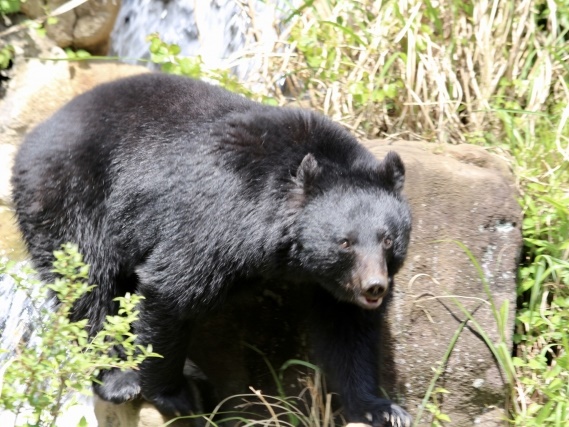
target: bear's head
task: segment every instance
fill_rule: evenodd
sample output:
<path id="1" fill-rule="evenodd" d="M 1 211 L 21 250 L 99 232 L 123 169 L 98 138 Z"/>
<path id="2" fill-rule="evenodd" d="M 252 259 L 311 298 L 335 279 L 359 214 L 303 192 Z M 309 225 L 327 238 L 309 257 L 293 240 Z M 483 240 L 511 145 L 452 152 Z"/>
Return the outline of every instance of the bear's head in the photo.
<path id="1" fill-rule="evenodd" d="M 295 179 L 297 195 L 302 194 L 303 203 L 296 220 L 296 241 L 293 249 L 296 266 L 312 280 L 316 281 L 340 300 L 353 303 L 367 309 L 378 309 L 393 282 L 393 277 L 403 263 L 407 250 L 411 229 L 411 215 L 409 206 L 401 194 L 405 172 L 403 164 L 398 154 L 390 151 L 382 162 L 367 162 L 359 166 L 352 164 L 349 170 L 340 170 L 325 161 L 320 162 L 313 154 L 306 155 L 298 168 Z"/>

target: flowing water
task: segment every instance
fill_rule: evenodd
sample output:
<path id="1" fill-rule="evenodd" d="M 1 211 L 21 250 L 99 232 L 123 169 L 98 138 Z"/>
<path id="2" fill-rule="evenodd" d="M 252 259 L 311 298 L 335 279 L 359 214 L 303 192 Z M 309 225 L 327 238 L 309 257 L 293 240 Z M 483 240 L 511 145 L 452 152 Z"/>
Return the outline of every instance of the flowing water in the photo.
<path id="1" fill-rule="evenodd" d="M 181 48 L 181 54 L 188 56 L 200 56 L 208 68 L 232 69 L 239 77 L 243 77 L 255 68 L 254 53 L 247 51 L 247 47 L 254 45 L 258 49 L 273 42 L 277 36 L 274 24 L 284 19 L 291 6 L 300 1 L 276 0 L 272 1 L 222 0 L 123 0 L 111 38 L 110 55 L 128 58 L 132 63 L 137 58 L 149 58 L 149 44 L 146 40 L 146 36 L 151 33 L 159 33 L 161 38 L 168 43 L 177 43 Z"/>
<path id="2" fill-rule="evenodd" d="M 0 353 L 0 363 L 4 362 L 14 350 L 16 346 L 28 328 L 27 321 L 31 307 L 29 299 L 21 292 L 17 291 L 13 282 L 9 277 L 0 275 L 0 349 L 8 350 L 8 353 Z M 25 248 L 19 232 L 16 226 L 13 211 L 9 207 L 0 205 L 0 258 L 7 258 L 14 261 L 25 262 L 26 254 Z"/>

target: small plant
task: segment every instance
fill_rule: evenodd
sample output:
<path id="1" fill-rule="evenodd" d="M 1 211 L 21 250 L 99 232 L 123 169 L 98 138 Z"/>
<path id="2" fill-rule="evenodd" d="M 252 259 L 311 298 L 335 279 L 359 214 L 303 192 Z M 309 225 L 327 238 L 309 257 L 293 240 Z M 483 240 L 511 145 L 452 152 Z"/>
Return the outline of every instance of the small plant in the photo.
<path id="1" fill-rule="evenodd" d="M 277 101 L 273 97 L 257 94 L 239 81 L 236 76 L 227 69 L 224 70 L 207 68 L 200 56 L 190 57 L 181 55 L 181 49 L 179 45 L 167 43 L 162 40 L 158 34 L 154 33 L 149 35 L 147 39 L 150 43 L 150 61 L 160 65 L 162 71 L 171 74 L 182 75 L 188 77 L 207 80 L 235 93 L 240 94 L 248 98 L 271 105 L 276 105 Z"/>
<path id="2" fill-rule="evenodd" d="M 0 15 L 3 15 L 16 13 L 20 11 L 21 1 L 19 0 L 0 0 Z"/>
<path id="3" fill-rule="evenodd" d="M 318 367 L 306 361 L 295 359 L 287 360 L 277 372 L 262 352 L 253 346 L 244 344 L 249 348 L 260 355 L 264 360 L 277 388 L 278 396 L 270 396 L 250 386 L 251 393 L 230 396 L 219 403 L 212 413 L 202 416 L 207 422 L 205 427 L 216 427 L 231 422 L 239 421 L 245 425 L 255 425 L 305 427 L 335 427 L 341 418 L 340 414 L 332 409 L 332 394 L 327 392 L 322 372 Z M 298 380 L 304 387 L 298 396 L 286 396 L 283 385 L 285 371 L 291 368 L 307 369 L 311 373 Z M 234 402 L 237 398 L 243 402 L 235 406 L 238 411 L 221 412 L 220 408 L 228 402 Z M 343 419 L 341 425 L 346 425 Z"/>
<path id="4" fill-rule="evenodd" d="M 231 74 L 229 70 L 215 70 L 207 69 L 201 57 L 188 57 L 180 55 L 181 49 L 179 45 L 167 43 L 161 40 L 159 35 L 155 33 L 148 36 L 147 39 L 150 43 L 151 61 L 161 66 L 162 71 L 171 74 L 183 75 L 188 77 L 209 79 L 220 84 L 227 89 L 253 99 L 253 93 L 238 81 L 236 77 Z"/>
<path id="5" fill-rule="evenodd" d="M 446 424 L 443 424 L 452 422 L 449 416 L 442 412 L 438 398 L 438 394 L 447 394 L 450 392 L 442 387 L 437 387 L 433 392 L 431 397 L 433 401 L 426 404 L 426 409 L 430 412 L 432 416 L 431 427 L 442 427 Z"/>
<path id="6" fill-rule="evenodd" d="M 41 285 L 31 267 L 16 271 L 14 263 L 4 261 L 0 262 L 0 274 L 8 274 L 15 282 L 17 287 L 27 293 L 31 297 L 35 309 L 32 321 L 37 328 L 32 337 L 33 346 L 22 344 L 0 369 L 0 408 L 16 414 L 16 426 L 54 426 L 61 412 L 75 403 L 73 399 L 66 399 L 70 392 L 91 395 L 91 384 L 101 369 L 115 368 L 124 369 L 135 369 L 146 357 L 157 357 L 150 346 L 145 347 L 135 342 L 136 336 L 129 331 L 132 324 L 137 318 L 138 312 L 135 307 L 142 297 L 128 294 L 117 299 L 120 308 L 117 315 L 107 317 L 102 330 L 92 338 L 88 337 L 86 320 L 71 322 L 69 317 L 75 302 L 83 295 L 93 289 L 94 285 L 87 285 L 88 266 L 84 264 L 76 246 L 68 244 L 55 253 L 54 270 L 58 277 L 53 284 Z M 59 302 L 53 311 L 41 303 L 49 298 L 48 289 L 56 295 Z M 120 344 L 125 354 L 120 358 L 111 349 Z"/>
<path id="7" fill-rule="evenodd" d="M 11 61 L 14 57 L 15 53 L 13 46 L 10 45 L 0 46 L 0 71 L 9 68 Z"/>

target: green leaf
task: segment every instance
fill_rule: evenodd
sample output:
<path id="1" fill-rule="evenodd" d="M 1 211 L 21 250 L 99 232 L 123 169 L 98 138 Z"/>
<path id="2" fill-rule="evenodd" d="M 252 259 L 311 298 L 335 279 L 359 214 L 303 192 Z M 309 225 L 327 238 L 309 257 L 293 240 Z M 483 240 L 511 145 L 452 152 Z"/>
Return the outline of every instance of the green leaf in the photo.
<path id="1" fill-rule="evenodd" d="M 263 102 L 265 105 L 274 106 L 278 106 L 279 104 L 277 100 L 275 98 L 271 97 L 263 97 Z"/>
<path id="2" fill-rule="evenodd" d="M 168 53 L 171 55 L 179 55 L 181 51 L 181 49 L 179 45 L 175 44 L 172 44 L 168 46 Z"/>
<path id="3" fill-rule="evenodd" d="M 385 85 L 383 89 L 386 97 L 390 99 L 394 99 L 397 97 L 398 93 L 398 89 L 396 85 L 394 84 L 387 84 L 389 85 Z"/>
<path id="4" fill-rule="evenodd" d="M 48 16 L 48 18 L 46 20 L 46 25 L 50 26 L 51 25 L 56 25 L 59 21 L 58 17 Z"/>
<path id="5" fill-rule="evenodd" d="M 522 367 L 526 366 L 526 364 L 521 358 L 517 357 L 513 357 L 512 360 L 513 365 L 517 367 Z"/>
<path id="6" fill-rule="evenodd" d="M 79 421 L 77 425 L 77 427 L 89 427 L 88 424 L 87 420 L 83 415 Z"/>
<path id="7" fill-rule="evenodd" d="M 349 36 L 349 38 L 353 39 L 358 45 L 362 46 L 366 46 L 370 43 L 368 43 L 358 36 L 352 29 L 348 27 L 332 21 L 320 21 L 320 24 L 333 26 L 334 27 L 339 29 L 344 33 Z"/>

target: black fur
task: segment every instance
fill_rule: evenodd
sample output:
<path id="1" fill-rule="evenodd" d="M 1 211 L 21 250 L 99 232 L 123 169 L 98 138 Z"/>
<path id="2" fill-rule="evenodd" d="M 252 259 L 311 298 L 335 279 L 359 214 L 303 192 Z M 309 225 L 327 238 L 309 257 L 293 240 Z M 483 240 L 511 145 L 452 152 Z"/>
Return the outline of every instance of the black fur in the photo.
<path id="1" fill-rule="evenodd" d="M 190 394 L 182 373 L 191 324 L 221 305 L 231 284 L 251 280 L 293 281 L 321 285 L 322 292 L 315 301 L 314 339 L 315 355 L 340 394 L 348 421 L 368 422 L 371 413 L 374 426 L 408 423 L 409 415 L 398 406 L 378 397 L 377 362 L 377 308 L 405 258 L 411 226 L 410 208 L 400 193 L 404 179 L 404 167 L 397 153 L 390 153 L 380 163 L 341 127 L 313 112 L 264 106 L 202 82 L 159 74 L 148 74 L 103 85 L 76 98 L 28 135 L 16 158 L 13 177 L 14 197 L 19 222 L 33 259 L 44 280 L 52 280 L 52 252 L 65 242 L 76 242 L 91 267 L 90 281 L 99 285 L 74 307 L 74 319 L 88 318 L 91 334 L 99 330 L 106 315 L 117 310 L 112 299 L 129 291 L 145 295 L 135 329 L 141 343 L 150 343 L 165 359 L 150 358 L 143 363 L 139 372 L 107 371 L 95 391 L 103 398 L 115 402 L 127 401 L 140 393 L 166 415 L 191 413 Z"/>

